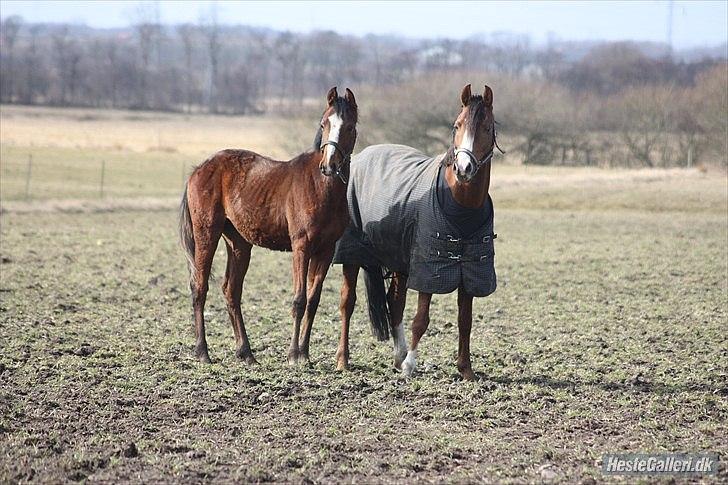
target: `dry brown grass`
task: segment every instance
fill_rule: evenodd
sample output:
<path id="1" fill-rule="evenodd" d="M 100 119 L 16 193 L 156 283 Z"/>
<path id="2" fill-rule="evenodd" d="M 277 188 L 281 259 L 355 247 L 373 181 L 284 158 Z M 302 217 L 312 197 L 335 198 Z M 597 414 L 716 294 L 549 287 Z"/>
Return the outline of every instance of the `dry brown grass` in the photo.
<path id="1" fill-rule="evenodd" d="M 49 147 L 142 153 L 155 151 L 177 153 L 199 158 L 223 148 L 234 147 L 246 148 L 282 158 L 287 156 L 276 139 L 280 132 L 285 132 L 286 119 L 270 117 L 195 115 L 191 116 L 171 113 L 118 111 L 113 110 L 69 109 L 41 107 L 4 106 L 0 108 L 0 137 L 3 145 L 30 147 Z"/>

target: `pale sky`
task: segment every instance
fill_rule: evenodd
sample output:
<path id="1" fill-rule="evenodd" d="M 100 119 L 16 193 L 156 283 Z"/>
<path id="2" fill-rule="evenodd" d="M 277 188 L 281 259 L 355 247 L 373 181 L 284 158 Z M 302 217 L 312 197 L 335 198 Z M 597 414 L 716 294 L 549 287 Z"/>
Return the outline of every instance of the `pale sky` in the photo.
<path id="1" fill-rule="evenodd" d="M 461 39 L 480 34 L 507 32 L 530 35 L 535 42 L 544 42 L 551 34 L 562 40 L 629 40 L 665 42 L 667 38 L 670 1 L 559 1 L 521 2 L 486 1 L 482 2 L 385 1 L 301 1 L 293 2 L 169 1 L 147 2 L 124 1 L 34 1 L 0 0 L 0 16 L 19 15 L 29 22 L 69 22 L 104 28 L 129 26 L 139 9 L 159 6 L 160 22 L 170 24 L 196 22 L 209 15 L 212 6 L 216 5 L 218 21 L 223 24 L 241 24 L 304 32 L 315 30 L 333 30 L 343 34 L 363 35 L 368 33 L 393 34 L 414 38 L 443 37 Z M 674 1 L 672 9 L 672 39 L 676 49 L 719 44 L 728 41 L 728 1 L 718 1 Z"/>

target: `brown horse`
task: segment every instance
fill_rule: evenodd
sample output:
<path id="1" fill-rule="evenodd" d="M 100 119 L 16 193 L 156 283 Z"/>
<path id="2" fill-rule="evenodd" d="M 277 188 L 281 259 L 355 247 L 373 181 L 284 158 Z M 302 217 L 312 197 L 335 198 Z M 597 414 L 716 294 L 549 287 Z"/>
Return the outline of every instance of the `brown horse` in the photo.
<path id="1" fill-rule="evenodd" d="M 248 363 L 255 363 L 246 331 L 240 306 L 244 278 L 248 269 L 253 245 L 280 251 L 293 251 L 293 333 L 288 356 L 289 363 L 308 362 L 310 333 L 319 302 L 323 282 L 330 264 L 336 241 L 348 224 L 346 192 L 350 158 L 356 142 L 357 105 L 353 94 L 348 88 L 344 97 L 339 97 L 335 87 L 328 92 L 327 101 L 314 144 L 314 148 L 288 161 L 276 161 L 247 150 L 224 150 L 214 155 L 195 169 L 189 178 L 180 208 L 180 238 L 188 260 L 196 336 L 195 356 L 202 362 L 210 363 L 205 333 L 204 310 L 212 262 L 220 237 L 224 237 L 228 255 L 226 272 L 222 287 L 237 346 L 236 356 Z"/>
<path id="2" fill-rule="evenodd" d="M 468 84 L 461 92 L 462 109 L 454 123 L 452 145 L 445 155 L 431 159 L 413 149 L 399 145 L 371 146 L 353 158 L 348 202 L 352 208 L 352 225 L 339 242 L 334 261 L 343 264 L 344 281 L 341 291 L 341 334 L 336 358 L 339 370 L 347 368 L 349 355 L 349 324 L 355 306 L 357 277 L 361 266 L 365 269 L 370 318 L 388 321 L 394 339 L 395 365 L 408 377 L 416 367 L 417 347 L 430 322 L 429 313 L 432 294 L 458 291 L 458 318 L 459 338 L 457 366 L 462 377 L 467 380 L 473 379 L 469 347 L 472 322 L 473 296 L 486 296 L 495 290 L 493 215 L 489 191 L 492 154 L 496 141 L 492 90 L 486 85 L 483 95 L 472 95 Z M 417 311 L 412 324 L 412 342 L 407 352 L 402 321 L 408 287 L 419 291 Z M 398 178 L 397 184 L 373 190 L 370 183 L 372 173 L 388 174 Z M 393 270 L 392 280 L 386 295 L 380 266 Z M 443 224 L 449 232 L 431 231 L 434 221 Z M 459 231 L 456 222 L 461 220 L 471 227 Z M 380 292 L 370 281 L 379 277 Z M 429 216 L 436 212 L 447 216 Z M 376 190 L 376 197 L 366 197 Z"/>

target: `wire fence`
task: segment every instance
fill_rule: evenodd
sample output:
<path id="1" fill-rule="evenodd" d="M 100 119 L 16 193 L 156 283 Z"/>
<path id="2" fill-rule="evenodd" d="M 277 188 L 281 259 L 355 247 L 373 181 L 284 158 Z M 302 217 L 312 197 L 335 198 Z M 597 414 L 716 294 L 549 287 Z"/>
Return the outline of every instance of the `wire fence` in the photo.
<path id="1" fill-rule="evenodd" d="M 0 199 L 6 201 L 25 200 L 23 201 L 57 199 L 100 199 L 120 197 L 167 197 L 180 194 L 194 163 L 187 160 L 162 160 L 153 162 L 115 157 L 100 157 L 95 160 L 53 160 L 36 153 L 31 152 L 21 155 L 17 153 L 2 158 L 0 174 Z"/>

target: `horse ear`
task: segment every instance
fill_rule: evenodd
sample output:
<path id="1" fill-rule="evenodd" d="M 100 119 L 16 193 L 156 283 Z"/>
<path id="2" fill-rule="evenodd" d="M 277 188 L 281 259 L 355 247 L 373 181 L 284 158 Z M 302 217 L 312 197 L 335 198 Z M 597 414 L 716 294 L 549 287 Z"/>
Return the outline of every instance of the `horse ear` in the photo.
<path id="1" fill-rule="evenodd" d="M 463 107 L 467 106 L 471 97 L 471 84 L 467 84 L 463 89 L 461 93 L 461 97 L 460 97 L 462 104 Z"/>
<path id="2" fill-rule="evenodd" d="M 355 107 L 357 107 L 356 101 L 353 92 L 348 88 L 346 88 L 345 99 L 351 104 Z"/>
<path id="3" fill-rule="evenodd" d="M 493 100 L 493 93 L 491 88 L 487 85 L 485 85 L 484 90 L 483 98 L 486 106 L 490 108 L 492 108 Z"/>
<path id="4" fill-rule="evenodd" d="M 336 85 L 329 90 L 327 97 L 328 106 L 332 106 L 337 97 L 338 97 L 337 89 Z"/>

